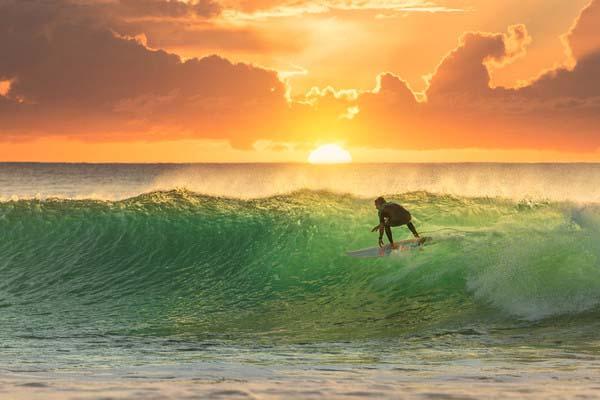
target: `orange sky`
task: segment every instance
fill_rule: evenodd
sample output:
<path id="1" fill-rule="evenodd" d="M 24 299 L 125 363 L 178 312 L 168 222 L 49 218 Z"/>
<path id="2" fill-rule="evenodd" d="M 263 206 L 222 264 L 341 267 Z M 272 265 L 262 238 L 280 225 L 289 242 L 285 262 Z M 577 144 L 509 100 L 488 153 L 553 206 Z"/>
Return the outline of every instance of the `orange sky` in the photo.
<path id="1" fill-rule="evenodd" d="M 68 0 L 38 1 L 0 0 L 0 161 L 185 162 L 305 161 L 310 150 L 321 143 L 337 142 L 350 150 L 355 161 L 373 162 L 382 161 L 600 161 L 600 0 L 431 0 L 200 0 L 196 1 L 138 0 Z"/>

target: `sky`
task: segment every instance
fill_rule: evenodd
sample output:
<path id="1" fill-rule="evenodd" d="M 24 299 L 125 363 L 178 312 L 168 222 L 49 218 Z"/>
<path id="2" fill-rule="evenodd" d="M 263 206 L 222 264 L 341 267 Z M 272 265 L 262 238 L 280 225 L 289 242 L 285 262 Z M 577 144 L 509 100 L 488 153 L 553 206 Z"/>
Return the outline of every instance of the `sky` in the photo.
<path id="1" fill-rule="evenodd" d="M 0 0 L 0 161 L 113 162 L 304 162 L 315 147 L 333 142 L 349 150 L 355 162 L 451 162 L 490 161 L 527 162 L 600 161 L 600 0 L 70 0 Z"/>

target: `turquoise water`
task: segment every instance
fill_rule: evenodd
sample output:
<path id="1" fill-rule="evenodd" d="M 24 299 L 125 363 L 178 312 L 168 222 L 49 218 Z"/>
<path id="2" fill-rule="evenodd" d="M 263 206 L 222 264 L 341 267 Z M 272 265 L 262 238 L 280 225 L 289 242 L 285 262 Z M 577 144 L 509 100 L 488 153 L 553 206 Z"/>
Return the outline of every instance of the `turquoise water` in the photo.
<path id="1" fill-rule="evenodd" d="M 459 393 L 484 378 L 534 386 L 540 392 L 560 389 L 555 380 L 583 385 L 597 377 L 597 359 L 600 349 L 600 207 L 594 202 L 575 199 L 511 198 L 499 196 L 464 196 L 423 190 L 391 193 L 385 196 L 404 205 L 413 215 L 417 229 L 435 238 L 431 245 L 392 258 L 356 259 L 345 256 L 346 251 L 375 245 L 378 237 L 369 230 L 378 222 L 372 200 L 357 193 L 309 189 L 255 197 L 238 198 L 203 194 L 186 188 L 152 191 L 118 199 L 87 198 L 90 182 L 133 192 L 155 180 L 147 170 L 116 174 L 112 181 L 98 178 L 97 172 L 75 175 L 76 166 L 62 167 L 38 165 L 7 166 L 1 179 L 11 183 L 0 206 L 0 356 L 0 381 L 18 387 L 29 380 L 53 381 L 53 374 L 114 373 L 100 388 L 117 385 L 124 376 L 142 373 L 152 385 L 166 375 L 187 382 L 196 374 L 207 379 L 242 380 L 263 388 L 273 380 L 285 382 L 301 370 L 305 384 L 319 392 L 322 369 L 330 369 L 341 382 L 357 373 L 356 390 L 374 394 L 377 390 L 359 384 L 381 378 L 422 388 L 434 382 L 453 382 L 451 393 Z M 36 190 L 51 194 L 31 196 L 29 183 L 42 173 L 46 184 Z M 409 238 L 408 229 L 394 228 L 395 238 Z M 339 384 L 321 394 L 340 395 Z M 496 394 L 502 393 L 502 385 L 489 388 Z M 72 194 L 53 197 L 61 189 Z M 169 385 L 156 389 L 169 394 Z M 86 392 L 78 386 L 73 391 L 80 394 Z M 57 184 L 62 179 L 72 187 Z M 142 368 L 154 368 L 154 375 Z"/>

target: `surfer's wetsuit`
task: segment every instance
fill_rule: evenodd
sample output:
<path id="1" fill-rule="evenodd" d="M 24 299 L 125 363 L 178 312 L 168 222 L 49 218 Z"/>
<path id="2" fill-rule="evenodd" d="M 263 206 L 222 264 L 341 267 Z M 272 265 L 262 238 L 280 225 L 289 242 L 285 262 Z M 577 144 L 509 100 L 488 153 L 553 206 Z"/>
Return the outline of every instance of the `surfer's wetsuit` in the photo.
<path id="1" fill-rule="evenodd" d="M 411 221 L 412 218 L 410 212 L 403 207 L 395 203 L 389 202 L 385 202 L 378 213 L 380 222 L 384 227 L 388 240 L 393 244 L 393 238 L 392 236 L 391 227 L 406 225 L 416 238 L 420 237 Z M 379 239 L 381 240 L 383 236 L 383 231 L 380 230 L 380 234 Z"/>

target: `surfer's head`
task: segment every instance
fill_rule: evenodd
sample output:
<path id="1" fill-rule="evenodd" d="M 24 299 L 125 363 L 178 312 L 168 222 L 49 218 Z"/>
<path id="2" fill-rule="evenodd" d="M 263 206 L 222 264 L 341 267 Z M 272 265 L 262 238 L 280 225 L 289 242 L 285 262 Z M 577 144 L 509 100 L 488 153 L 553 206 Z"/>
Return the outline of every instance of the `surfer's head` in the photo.
<path id="1" fill-rule="evenodd" d="M 375 199 L 374 203 L 376 208 L 379 209 L 380 209 L 382 205 L 386 203 L 385 199 L 381 196 L 376 199 Z"/>

